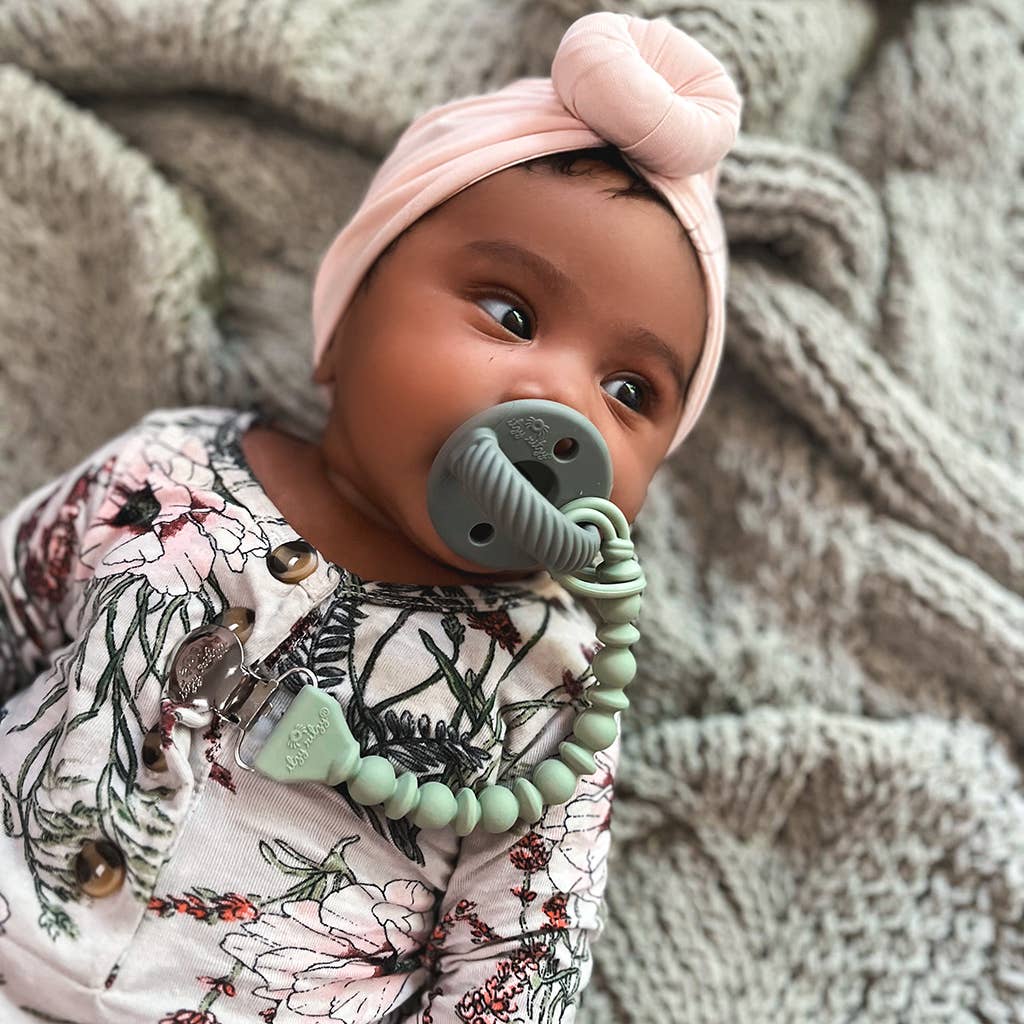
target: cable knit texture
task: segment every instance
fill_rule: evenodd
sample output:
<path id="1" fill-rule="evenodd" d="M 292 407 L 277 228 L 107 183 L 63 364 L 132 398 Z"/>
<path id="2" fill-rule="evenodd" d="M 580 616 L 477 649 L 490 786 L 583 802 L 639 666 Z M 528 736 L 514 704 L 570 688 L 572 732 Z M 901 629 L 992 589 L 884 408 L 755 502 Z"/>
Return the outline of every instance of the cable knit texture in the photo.
<path id="1" fill-rule="evenodd" d="M 861 0 L 632 0 L 611 9 L 673 20 L 722 60 L 745 98 L 743 134 L 721 169 L 720 202 L 732 250 L 725 352 L 718 382 L 698 426 L 657 477 L 635 531 L 650 582 L 615 803 L 607 919 L 579 1020 L 596 1022 L 1010 1022 L 1024 1020 L 1024 786 L 1024 489 L 1021 183 L 1024 7 L 1014 0 L 872 3 Z M 309 287 L 317 260 L 402 128 L 432 105 L 546 71 L 566 26 L 600 5 L 584 0 L 261 0 L 142 4 L 121 0 L 0 0 L 0 505 L 5 507 L 159 405 L 257 402 L 302 432 L 315 430 L 324 415 L 309 377 Z"/>

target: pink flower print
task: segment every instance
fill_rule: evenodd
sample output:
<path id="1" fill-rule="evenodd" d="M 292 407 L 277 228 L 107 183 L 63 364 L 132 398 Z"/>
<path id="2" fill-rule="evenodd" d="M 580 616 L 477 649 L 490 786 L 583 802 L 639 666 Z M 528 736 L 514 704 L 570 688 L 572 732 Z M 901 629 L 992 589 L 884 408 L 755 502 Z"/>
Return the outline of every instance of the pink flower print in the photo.
<path id="1" fill-rule="evenodd" d="M 509 959 L 498 961 L 494 973 L 486 979 L 483 987 L 466 992 L 455 1007 L 460 1020 L 473 1024 L 510 1024 L 523 1018 L 510 1016 L 519 1009 L 518 997 L 525 987 L 531 974 L 536 973 L 541 958 L 547 951 L 547 946 L 540 944 L 531 949 L 521 949 Z"/>
<path id="2" fill-rule="evenodd" d="M 564 814 L 554 815 L 557 824 L 547 826 L 543 817 L 521 842 L 536 834 L 551 844 L 551 851 L 545 869 L 553 891 L 567 895 L 566 911 L 575 926 L 600 929 L 598 912 L 607 882 L 607 863 L 611 840 L 610 824 L 613 798 L 613 779 L 608 750 L 594 754 L 597 770 L 593 775 L 581 777 L 575 797 L 565 805 Z"/>
<path id="3" fill-rule="evenodd" d="M 167 1015 L 160 1020 L 159 1024 L 218 1024 L 216 1016 L 210 1011 L 191 1010 L 183 1009 Z"/>
<path id="4" fill-rule="evenodd" d="M 97 577 L 128 573 L 144 576 L 155 590 L 178 596 L 198 591 L 211 572 L 215 555 L 221 552 L 231 570 L 240 572 L 248 555 L 267 550 L 267 540 L 246 509 L 227 502 L 215 488 L 216 476 L 208 466 L 176 454 L 168 457 L 162 445 L 146 447 L 137 464 L 115 485 L 83 539 L 80 578 L 90 571 Z"/>
<path id="5" fill-rule="evenodd" d="M 77 540 L 74 517 L 78 510 L 64 506 L 58 519 L 43 528 L 40 535 L 38 548 L 30 549 L 26 558 L 24 572 L 26 588 L 33 597 L 44 604 L 54 605 L 62 601 L 66 593 L 67 583 L 75 554 L 75 544 Z"/>
<path id="6" fill-rule="evenodd" d="M 368 883 L 353 883 L 319 901 L 308 899 L 283 903 L 281 914 L 264 912 L 257 921 L 243 924 L 244 933 L 232 933 L 221 943 L 223 948 L 264 979 L 264 985 L 253 990 L 259 996 L 279 1001 L 275 1024 L 308 1024 L 303 1018 L 320 1017 L 355 1024 L 371 1024 L 404 1000 L 424 981 L 426 972 L 419 964 L 419 954 L 431 929 L 434 892 L 417 881 L 399 879 L 382 888 Z M 401 960 L 416 964 L 416 970 L 402 969 Z"/>

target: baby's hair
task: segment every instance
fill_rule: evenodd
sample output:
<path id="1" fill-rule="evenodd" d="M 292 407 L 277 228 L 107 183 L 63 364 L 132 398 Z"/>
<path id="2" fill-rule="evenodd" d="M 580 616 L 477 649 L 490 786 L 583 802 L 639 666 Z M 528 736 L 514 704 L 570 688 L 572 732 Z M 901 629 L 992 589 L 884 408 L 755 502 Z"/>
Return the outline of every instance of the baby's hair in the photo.
<path id="1" fill-rule="evenodd" d="M 598 161 L 627 175 L 630 180 L 628 185 L 623 187 L 612 186 L 604 190 L 613 198 L 626 197 L 645 199 L 660 203 L 675 219 L 675 215 L 667 200 L 643 178 L 626 162 L 618 148 L 612 145 L 565 151 L 534 158 L 518 165 L 531 173 L 539 167 L 569 176 L 580 176 L 593 173 L 592 168 L 584 167 L 577 169 L 577 165 L 585 161 Z M 367 288 L 374 273 L 383 260 L 392 252 L 403 237 L 414 227 L 427 219 L 443 207 L 446 203 L 441 203 L 424 214 L 412 225 L 393 239 L 376 258 L 364 275 L 357 289 L 357 293 L 362 292 Z M 689 238 L 684 229 L 678 225 L 685 240 L 689 243 Z"/>
<path id="2" fill-rule="evenodd" d="M 675 218 L 674 213 L 668 201 L 628 164 L 617 147 L 608 145 L 601 147 L 564 151 L 535 158 L 519 166 L 529 171 L 542 167 L 570 176 L 579 176 L 593 173 L 587 166 L 577 170 L 576 165 L 584 161 L 598 161 L 627 175 L 631 181 L 624 187 L 610 187 L 605 190 L 611 197 L 631 197 L 648 199 L 659 203 Z"/>

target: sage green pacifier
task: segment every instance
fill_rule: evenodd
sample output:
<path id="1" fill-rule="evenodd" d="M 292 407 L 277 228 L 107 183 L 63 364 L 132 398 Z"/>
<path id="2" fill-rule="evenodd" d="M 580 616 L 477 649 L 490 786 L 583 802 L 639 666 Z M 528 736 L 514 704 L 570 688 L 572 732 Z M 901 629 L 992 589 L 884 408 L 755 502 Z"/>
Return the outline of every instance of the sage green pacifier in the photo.
<path id="1" fill-rule="evenodd" d="M 570 572 L 589 564 L 598 553 L 600 538 L 595 531 L 573 525 L 558 510 L 569 501 L 585 496 L 607 498 L 612 487 L 612 464 L 602 435 L 588 419 L 564 404 L 538 399 L 522 399 L 495 405 L 462 423 L 439 450 L 428 477 L 428 510 L 437 533 L 459 555 L 490 568 L 500 570 L 526 569 L 539 563 L 553 573 Z"/>

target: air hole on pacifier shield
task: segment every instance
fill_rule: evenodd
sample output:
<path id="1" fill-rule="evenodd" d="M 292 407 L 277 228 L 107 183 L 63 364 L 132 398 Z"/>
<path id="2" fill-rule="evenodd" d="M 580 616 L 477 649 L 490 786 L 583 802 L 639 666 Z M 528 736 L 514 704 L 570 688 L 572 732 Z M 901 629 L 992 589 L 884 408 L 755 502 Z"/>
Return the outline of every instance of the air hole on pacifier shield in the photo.
<path id="1" fill-rule="evenodd" d="M 561 461 L 568 461 L 575 457 L 579 449 L 578 443 L 572 437 L 566 437 L 559 440 L 555 445 L 553 449 L 554 456 Z"/>
<path id="2" fill-rule="evenodd" d="M 470 539 L 475 543 L 483 545 L 489 542 L 492 538 L 494 534 L 494 528 L 490 523 L 482 522 L 475 525 L 470 532 Z"/>
<path id="3" fill-rule="evenodd" d="M 550 499 L 550 495 L 554 492 L 557 483 L 557 479 L 554 472 L 547 466 L 531 460 L 514 463 L 515 467 L 533 486 L 544 497 Z"/>

